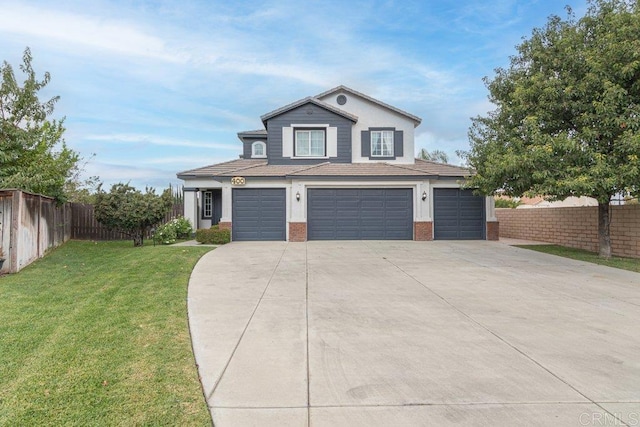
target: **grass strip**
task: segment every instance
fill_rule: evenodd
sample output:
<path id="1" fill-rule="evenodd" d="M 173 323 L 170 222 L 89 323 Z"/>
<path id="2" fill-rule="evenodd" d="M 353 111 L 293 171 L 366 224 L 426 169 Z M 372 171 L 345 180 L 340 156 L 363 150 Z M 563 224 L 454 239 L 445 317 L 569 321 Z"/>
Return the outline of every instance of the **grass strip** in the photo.
<path id="1" fill-rule="evenodd" d="M 640 272 L 640 259 L 619 257 L 613 256 L 611 258 L 607 259 L 599 257 L 597 253 L 590 252 L 585 250 L 554 245 L 515 245 L 518 247 L 563 257 L 592 263 L 635 272 Z"/>
<path id="2" fill-rule="evenodd" d="M 0 425 L 176 425 L 195 426 L 211 424 L 199 382 L 191 348 L 186 311 L 186 294 L 189 275 L 197 260 L 212 248 L 155 246 L 133 247 L 130 241 L 108 242 L 70 241 L 17 274 L 0 277 Z"/>

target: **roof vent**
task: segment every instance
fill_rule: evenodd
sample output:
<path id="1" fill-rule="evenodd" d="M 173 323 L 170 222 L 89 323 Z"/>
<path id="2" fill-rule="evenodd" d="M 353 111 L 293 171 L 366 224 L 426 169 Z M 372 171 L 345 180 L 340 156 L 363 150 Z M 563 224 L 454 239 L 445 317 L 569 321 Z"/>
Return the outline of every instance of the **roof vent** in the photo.
<path id="1" fill-rule="evenodd" d="M 343 94 L 341 94 L 337 96 L 336 100 L 339 105 L 345 105 L 347 101 L 347 97 Z"/>

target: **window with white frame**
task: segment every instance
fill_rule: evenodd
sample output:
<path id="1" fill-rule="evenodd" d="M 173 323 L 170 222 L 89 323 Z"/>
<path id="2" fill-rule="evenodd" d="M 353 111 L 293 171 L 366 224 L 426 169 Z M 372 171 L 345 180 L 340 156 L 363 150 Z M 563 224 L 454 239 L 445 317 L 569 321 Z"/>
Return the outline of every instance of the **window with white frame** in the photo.
<path id="1" fill-rule="evenodd" d="M 370 132 L 371 138 L 371 157 L 394 157 L 394 132 L 391 130 L 373 130 Z"/>
<path id="2" fill-rule="evenodd" d="M 212 218 L 213 206 L 213 199 L 212 192 L 210 191 L 205 191 L 203 192 L 202 207 L 202 217 L 205 218 Z"/>
<path id="3" fill-rule="evenodd" d="M 266 157 L 266 144 L 262 141 L 257 141 L 252 144 L 252 158 L 262 158 Z"/>
<path id="4" fill-rule="evenodd" d="M 325 129 L 295 129 L 295 150 L 294 157 L 326 157 L 326 148 Z"/>

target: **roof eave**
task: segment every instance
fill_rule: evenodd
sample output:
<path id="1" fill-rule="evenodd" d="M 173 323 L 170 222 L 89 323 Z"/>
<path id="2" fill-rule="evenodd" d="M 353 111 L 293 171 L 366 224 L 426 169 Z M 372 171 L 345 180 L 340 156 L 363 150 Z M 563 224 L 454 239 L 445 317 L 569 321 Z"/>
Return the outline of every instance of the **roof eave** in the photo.
<path id="1" fill-rule="evenodd" d="M 287 105 L 272 111 L 261 116 L 260 118 L 266 129 L 267 126 L 267 121 L 272 118 L 285 113 L 308 103 L 311 103 L 317 106 L 333 113 L 341 116 L 355 123 L 358 121 L 358 117 L 354 115 L 333 106 L 313 97 L 306 97 Z"/>

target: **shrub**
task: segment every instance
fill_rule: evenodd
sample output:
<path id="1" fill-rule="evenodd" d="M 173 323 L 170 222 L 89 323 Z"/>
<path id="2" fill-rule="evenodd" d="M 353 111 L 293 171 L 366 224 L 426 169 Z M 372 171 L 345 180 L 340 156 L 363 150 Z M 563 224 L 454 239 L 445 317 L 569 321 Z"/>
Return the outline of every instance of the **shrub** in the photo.
<path id="1" fill-rule="evenodd" d="M 176 232 L 174 227 L 167 226 L 168 223 L 159 227 L 153 236 L 153 238 L 156 243 L 167 244 L 171 244 L 176 242 Z"/>
<path id="2" fill-rule="evenodd" d="M 177 239 L 183 239 L 190 238 L 192 234 L 193 230 L 191 224 L 189 220 L 183 217 L 178 217 L 167 224 L 172 224 L 176 231 Z"/>
<path id="3" fill-rule="evenodd" d="M 199 243 L 208 244 L 225 244 L 231 242 L 231 234 L 229 229 L 220 229 L 218 225 L 215 225 L 208 229 L 200 229 L 196 230 L 196 239 Z"/>
<path id="4" fill-rule="evenodd" d="M 493 201 L 495 201 L 495 208 L 515 208 L 521 204 L 521 201 L 517 201 L 513 199 L 509 199 L 497 198 Z"/>
<path id="5" fill-rule="evenodd" d="M 157 229 L 154 235 L 154 242 L 165 244 L 171 244 L 176 242 L 176 239 L 185 239 L 190 237 L 192 232 L 192 228 L 189 220 L 183 217 L 173 219 L 169 222 L 162 225 Z"/>

